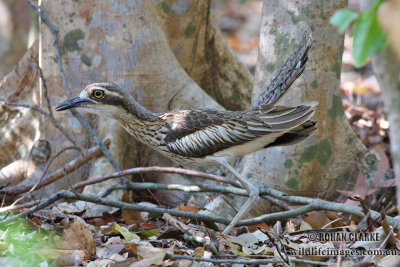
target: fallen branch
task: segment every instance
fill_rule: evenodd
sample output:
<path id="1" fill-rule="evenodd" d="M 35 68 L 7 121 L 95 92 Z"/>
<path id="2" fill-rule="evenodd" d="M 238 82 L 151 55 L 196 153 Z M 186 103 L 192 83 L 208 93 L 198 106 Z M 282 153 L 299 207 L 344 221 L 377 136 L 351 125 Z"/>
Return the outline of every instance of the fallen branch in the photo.
<path id="1" fill-rule="evenodd" d="M 209 215 L 180 211 L 137 204 L 131 204 L 86 194 L 81 194 L 63 190 L 56 193 L 47 199 L 39 203 L 38 205 L 0 222 L 0 226 L 22 216 L 28 215 L 49 205 L 60 199 L 68 199 L 79 200 L 128 210 L 143 211 L 158 214 L 167 213 L 174 216 L 182 217 L 199 221 L 220 223 L 228 225 L 231 220 L 224 217 L 220 217 Z M 295 200 L 298 202 L 310 202 L 304 206 L 296 209 L 268 214 L 249 219 L 242 220 L 237 223 L 236 227 L 257 224 L 262 222 L 266 223 L 271 221 L 289 219 L 313 211 L 324 210 L 349 213 L 363 218 L 364 214 L 361 208 L 359 207 L 346 204 L 336 203 L 323 200 L 300 197 L 292 197 L 291 200 Z M 262 189 L 263 193 L 266 193 L 287 199 L 292 196 L 284 196 L 283 193 L 273 189 L 267 188 Z M 387 220 L 389 224 L 396 227 L 400 225 L 400 221 L 399 219 L 387 216 Z M 380 212 L 370 210 L 372 218 L 378 220 L 380 217 Z"/>
<path id="2" fill-rule="evenodd" d="M 74 185 L 73 189 L 75 190 L 85 186 L 105 181 L 109 179 L 127 175 L 143 173 L 159 172 L 162 173 L 173 173 L 185 175 L 190 176 L 198 177 L 225 183 L 230 184 L 236 187 L 242 188 L 241 184 L 237 180 L 226 177 L 210 174 L 194 170 L 190 170 L 181 168 L 171 167 L 165 167 L 153 166 L 151 167 L 140 167 L 136 168 L 128 169 L 105 176 L 92 179 L 85 181 L 80 182 Z M 270 196 L 260 196 L 265 199 L 271 203 L 285 210 L 290 210 L 291 208 L 285 203 Z M 109 189 L 100 196 L 104 197 L 113 191 L 119 189 L 132 189 L 132 182 L 127 182 L 127 188 L 116 186 Z M 211 187 L 203 187 L 204 191 L 197 191 L 200 192 L 206 192 L 208 188 L 213 188 Z M 170 189 L 175 190 L 171 188 L 161 188 L 164 189 Z M 224 192 L 223 191 L 211 191 L 214 192 Z M 139 188 L 142 189 L 152 189 L 150 188 Z M 189 191 L 182 190 L 182 191 L 189 192 Z M 232 192 L 228 193 L 236 194 Z"/>
<path id="3" fill-rule="evenodd" d="M 64 165 L 64 166 L 51 173 L 45 177 L 41 183 L 36 186 L 37 182 L 32 182 L 24 184 L 13 186 L 9 186 L 1 190 L 0 192 L 5 193 L 9 195 L 13 195 L 27 192 L 32 189 L 35 185 L 37 190 L 38 189 L 43 187 L 59 179 L 65 175 L 73 171 L 81 166 L 90 160 L 101 155 L 102 155 L 102 151 L 100 147 L 93 147 L 83 151 L 82 155 Z"/>
<path id="4" fill-rule="evenodd" d="M 154 166 L 150 167 L 141 167 L 124 170 L 125 171 L 116 172 L 106 176 L 99 177 L 85 181 L 79 182 L 72 187 L 75 190 L 90 185 L 102 182 L 114 178 L 133 174 L 158 172 L 159 173 L 175 173 L 189 176 L 198 177 L 230 184 L 236 187 L 242 188 L 239 182 L 230 178 L 206 173 L 194 170 L 190 170 L 173 167 L 165 167 Z M 215 192 L 236 194 L 240 195 L 247 196 L 247 191 L 243 190 L 236 191 L 222 186 L 209 186 L 205 185 L 199 186 L 185 186 L 177 184 L 175 185 L 168 185 L 148 183 L 136 183 L 128 182 L 126 186 L 117 186 L 110 189 L 110 191 L 126 189 L 160 189 L 175 190 L 189 192 Z M 45 185 L 38 184 L 36 188 L 39 189 Z M 47 182 L 45 178 L 43 182 Z M 282 207 L 282 204 L 278 205 Z"/>
<path id="5" fill-rule="evenodd" d="M 249 196 L 249 194 L 246 190 L 229 186 L 209 185 L 205 184 L 199 185 L 193 185 L 171 184 L 147 183 L 130 182 L 127 184 L 113 187 L 112 190 L 142 190 L 146 189 L 155 190 L 167 190 L 180 191 L 188 193 L 201 193 L 212 192 L 226 194 L 233 194 L 241 196 Z"/>
<path id="6" fill-rule="evenodd" d="M 48 160 L 42 174 L 40 178 L 32 188 L 22 196 L 13 202 L 14 203 L 9 206 L 14 206 L 19 202 L 25 198 L 41 184 L 43 179 L 47 172 L 47 171 L 51 164 L 54 160 L 56 158 L 61 154 L 66 151 L 74 149 L 81 151 L 83 151 L 78 147 L 73 146 L 71 147 L 66 147 L 64 148 L 59 151 Z"/>
<path id="7" fill-rule="evenodd" d="M 179 255 L 171 254 L 167 253 L 166 258 L 169 259 L 183 259 L 193 261 L 199 261 L 215 263 L 219 263 L 244 264 L 255 265 L 264 264 L 275 263 L 279 263 L 283 264 L 284 263 L 282 260 L 272 259 L 253 259 L 249 260 L 241 259 L 218 259 L 208 258 L 198 257 L 194 257 L 183 255 Z"/>
<path id="8" fill-rule="evenodd" d="M 119 190 L 144 190 L 148 189 L 153 190 L 165 190 L 182 191 L 188 193 L 203 193 L 212 192 L 226 194 L 232 194 L 242 196 L 248 196 L 248 192 L 245 190 L 240 188 L 230 187 L 215 185 L 190 185 L 172 184 L 144 183 L 130 182 L 124 185 L 115 186 L 110 189 L 110 191 Z M 33 201 L 20 205 L 13 205 L 0 209 L 0 213 L 8 210 L 12 210 L 32 207 L 41 201 Z M 87 185 L 85 182 L 79 182 L 72 187 L 73 191 Z M 104 180 L 101 179 L 92 179 L 90 180 L 96 180 L 96 182 L 100 182 Z M 42 188 L 45 185 L 39 185 L 39 186 L 35 188 Z M 260 192 L 261 197 L 263 193 L 264 192 Z M 95 181 L 91 181 L 90 185 Z"/>
<path id="9" fill-rule="evenodd" d="M 42 86 L 44 95 L 46 100 L 48 112 L 48 117 L 56 128 L 76 147 L 81 151 L 84 149 L 78 144 L 78 143 L 72 135 L 70 135 L 68 131 L 58 123 L 54 116 L 50 103 L 49 96 L 48 98 L 48 93 L 47 82 L 43 75 L 41 68 L 37 66 L 34 66 L 28 58 L 28 62 L 32 68 L 38 75 L 42 82 Z"/>
<path id="10" fill-rule="evenodd" d="M 221 263 L 240 264 L 246 264 L 250 266 L 255 266 L 263 264 L 275 263 L 279 263 L 284 264 L 284 261 L 275 259 L 216 259 L 212 258 L 194 257 L 183 255 L 178 255 L 167 253 L 166 258 L 169 259 L 183 259 L 193 261 L 200 261 L 223 264 Z M 298 263 L 303 263 L 317 265 L 321 266 L 326 266 L 331 265 L 327 262 L 316 261 L 297 259 L 292 258 L 289 262 Z"/>
<path id="11" fill-rule="evenodd" d="M 28 108 L 41 114 L 47 117 L 60 132 L 73 144 L 81 150 L 82 148 L 74 139 L 56 120 L 51 112 L 50 113 L 45 111 L 39 107 L 30 104 L 9 102 L 9 101 L 3 98 L 0 98 L 0 101 L 7 105 L 12 106 Z M 52 110 L 50 108 L 49 111 L 51 111 Z"/>
<path id="12" fill-rule="evenodd" d="M 98 183 L 124 175 L 158 172 L 163 173 L 176 173 L 184 175 L 208 179 L 220 182 L 224 182 L 236 186 L 234 187 L 230 187 L 214 185 L 191 185 L 169 184 L 147 183 L 139 183 L 129 182 L 124 185 L 114 186 L 106 191 L 109 193 L 115 190 L 131 190 L 150 189 L 161 190 L 159 189 L 182 191 L 190 193 L 207 192 L 216 192 L 226 194 L 234 194 L 244 196 L 248 196 L 247 190 L 239 189 L 243 187 L 235 180 L 227 177 L 225 177 L 206 173 L 198 171 L 172 167 L 163 167 L 153 166 L 151 167 L 143 167 L 128 169 L 120 172 L 116 172 L 112 174 L 76 183 L 71 189 L 76 190 L 86 186 Z M 12 205 L 0 209 L 0 212 L 31 207 L 38 204 L 41 201 L 32 201 L 19 205 Z M 28 185 L 20 185 L 12 187 L 10 192 L 21 192 L 17 190 L 27 190 Z M 261 195 L 262 198 L 271 199 L 275 202 L 281 202 L 284 203 L 277 206 L 289 206 L 285 203 L 267 195 Z M 35 184 L 34 188 L 38 189 L 48 184 L 47 177 L 39 184 Z M 285 210 L 291 210 L 290 209 L 283 209 Z M 33 191 L 31 187 L 30 191 Z"/>
<path id="13" fill-rule="evenodd" d="M 181 168 L 171 167 L 165 167 L 154 166 L 150 167 L 141 167 L 128 169 L 110 174 L 110 175 L 99 177 L 84 181 L 75 184 L 74 189 L 78 189 L 85 186 L 105 181 L 114 178 L 122 176 L 136 174 L 157 172 L 158 173 L 173 173 L 180 174 L 188 176 L 199 177 L 207 179 L 230 184 L 237 187 L 241 187 L 240 183 L 233 179 L 226 177 L 210 174 L 198 171 L 185 169 Z"/>
<path id="14" fill-rule="evenodd" d="M 281 212 L 263 215 L 252 219 L 240 221 L 237 226 L 249 225 L 276 220 L 288 219 L 302 215 L 308 212 L 319 210 L 325 210 L 349 213 L 363 218 L 365 215 L 360 207 L 356 206 L 339 203 L 336 203 L 324 200 L 297 196 L 291 196 L 271 188 L 265 187 L 260 189 L 260 195 L 268 195 L 281 200 L 296 204 L 302 204 L 307 205 L 300 208 Z M 200 185 L 202 186 L 191 186 L 164 184 L 146 183 L 137 183 L 129 182 L 127 185 L 115 187 L 115 189 L 157 189 L 176 190 L 188 192 L 216 192 L 230 194 L 234 194 L 244 196 L 248 196 L 247 190 L 232 187 Z M 192 219 L 203 219 L 207 221 L 212 221 L 227 224 L 230 220 L 225 218 L 209 217 L 200 218 L 187 213 L 165 209 L 155 208 L 157 210 L 147 210 L 147 208 L 139 205 L 130 207 L 132 210 L 147 211 L 157 213 L 162 213 L 166 212 L 172 214 L 170 215 L 185 217 Z M 90 202 L 116 207 L 120 207 L 120 203 L 105 199 L 87 195 L 83 195 L 89 200 L 81 199 Z M 391 217 L 387 217 L 388 223 L 393 226 L 397 226 L 400 225 L 400 220 Z M 378 220 L 381 214 L 370 209 L 370 213 L 373 219 Z M 99 200 L 101 202 L 95 202 Z"/>
<path id="15" fill-rule="evenodd" d="M 46 112 L 40 108 L 39 107 L 28 104 L 22 103 L 18 103 L 10 102 L 3 98 L 0 98 L 0 102 L 1 101 L 7 105 L 12 106 L 22 107 L 31 109 L 32 110 L 40 113 L 44 115 L 49 118 L 50 118 L 50 114 L 47 112 Z"/>

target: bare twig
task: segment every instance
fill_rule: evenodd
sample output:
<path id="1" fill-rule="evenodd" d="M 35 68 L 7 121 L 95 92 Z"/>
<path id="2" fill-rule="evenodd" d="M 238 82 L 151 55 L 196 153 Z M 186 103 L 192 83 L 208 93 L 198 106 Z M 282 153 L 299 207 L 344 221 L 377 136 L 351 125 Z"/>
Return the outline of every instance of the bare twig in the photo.
<path id="1" fill-rule="evenodd" d="M 262 195 L 261 198 L 263 198 L 269 202 L 273 205 L 280 207 L 283 210 L 291 210 L 292 208 L 284 202 L 275 198 L 271 196 L 266 195 Z"/>
<path id="2" fill-rule="evenodd" d="M 200 261 L 205 262 L 218 263 L 223 264 L 221 263 L 240 264 L 259 265 L 259 264 L 280 263 L 285 263 L 281 260 L 273 259 L 248 259 L 250 260 L 242 259 L 218 259 L 208 258 L 198 257 L 194 257 L 183 255 L 178 255 L 167 253 L 166 258 L 169 259 L 183 259 L 193 261 Z"/>
<path id="3" fill-rule="evenodd" d="M 198 171 L 185 169 L 181 168 L 171 167 L 166 167 L 152 166 L 150 167 L 141 167 L 128 169 L 110 174 L 110 175 L 95 178 L 78 183 L 73 187 L 76 189 L 89 185 L 96 183 L 102 182 L 109 179 L 122 176 L 143 173 L 150 173 L 154 172 L 161 173 L 174 173 L 189 176 L 199 177 L 216 181 L 221 182 L 227 183 L 233 185 L 237 187 L 242 187 L 236 180 L 229 178 L 221 176 L 206 173 Z"/>
<path id="4" fill-rule="evenodd" d="M 263 264 L 275 263 L 279 263 L 283 264 L 284 262 L 282 260 L 272 259 L 216 259 L 210 258 L 194 257 L 183 255 L 178 255 L 167 253 L 167 258 L 170 259 L 184 259 L 192 261 L 201 261 L 215 263 L 220 263 L 241 264 L 246 264 L 250 266 L 254 265 L 255 266 Z M 329 263 L 325 262 L 306 260 L 291 259 L 291 262 L 305 263 L 310 264 L 322 266 L 329 265 Z"/>
<path id="5" fill-rule="evenodd" d="M 54 126 L 68 139 L 71 143 L 81 151 L 84 149 L 78 144 L 78 143 L 73 136 L 68 133 L 65 128 L 60 125 L 55 118 L 51 107 L 50 102 L 48 95 L 48 89 L 46 80 L 43 75 L 41 68 L 39 67 L 34 66 L 28 58 L 28 63 L 32 68 L 38 75 L 42 82 L 42 86 L 44 95 L 46 100 L 49 117 Z"/>
<path id="6" fill-rule="evenodd" d="M 3 98 L 0 98 L 0 101 L 4 102 L 6 105 L 13 106 L 28 108 L 35 111 L 40 113 L 44 115 L 49 118 L 50 118 L 50 114 L 46 112 L 40 108 L 39 107 L 28 104 L 22 103 L 18 103 L 10 102 Z"/>
<path id="7" fill-rule="evenodd" d="M 39 10 L 39 9 L 31 0 L 27 0 L 30 6 L 31 6 L 51 32 L 54 40 L 54 44 L 56 51 L 56 56 L 60 74 L 62 78 L 63 82 L 68 98 L 71 99 L 72 97 L 65 74 L 63 67 L 62 62 L 61 52 L 58 37 L 58 31 L 54 25 L 50 22 L 45 14 Z M 93 137 L 95 141 L 99 146 L 109 161 L 116 171 L 120 171 L 121 170 L 113 157 L 107 148 L 103 143 L 96 133 L 84 119 L 76 110 L 72 109 L 71 112 L 80 122 Z M 125 177 L 120 178 L 124 183 L 129 180 Z"/>
<path id="8" fill-rule="evenodd" d="M 148 189 L 155 190 L 167 190 L 182 191 L 188 193 L 198 193 L 213 192 L 227 194 L 233 194 L 241 196 L 247 196 L 249 195 L 246 190 L 229 186 L 207 185 L 206 184 L 202 185 L 193 185 L 171 184 L 147 183 L 142 183 L 130 182 L 125 185 L 116 186 L 111 190 L 144 190 Z"/>
<path id="9" fill-rule="evenodd" d="M 10 102 L 3 98 L 0 98 L 0 102 L 1 101 L 7 105 L 12 106 L 28 108 L 39 113 L 44 115 L 51 120 L 51 121 L 58 130 L 72 143 L 81 149 L 81 146 L 78 144 L 76 142 L 70 134 L 57 122 L 52 114 L 47 112 L 40 108 L 39 107 L 28 104 L 22 103 L 18 103 Z M 51 113 L 51 108 L 50 111 Z"/>
<path id="10" fill-rule="evenodd" d="M 210 249 L 215 256 L 216 254 L 217 256 L 218 252 L 215 246 L 211 240 L 209 239 L 204 238 L 199 236 L 184 234 L 183 238 L 184 238 L 185 241 L 192 241 L 196 242 L 201 243 L 210 247 Z"/>
<path id="11" fill-rule="evenodd" d="M 78 147 L 73 146 L 71 147 L 66 147 L 62 149 L 50 158 L 47 162 L 43 172 L 42 175 L 37 183 L 27 192 L 22 196 L 16 200 L 15 200 L 13 204 L 9 205 L 11 206 L 14 206 L 19 202 L 24 199 L 32 192 L 42 183 L 42 180 L 46 174 L 48 169 L 50 165 L 53 161 L 56 158 L 65 151 L 73 149 L 80 150 Z"/>
<path id="12" fill-rule="evenodd" d="M 356 206 L 339 203 L 336 203 L 324 200 L 304 197 L 286 195 L 286 194 L 271 188 L 265 187 L 260 189 L 260 194 L 265 194 L 270 195 L 278 199 L 293 203 L 307 205 L 302 207 L 288 211 L 279 212 L 277 213 L 267 214 L 247 220 L 243 220 L 238 223 L 237 226 L 251 225 L 269 221 L 287 219 L 299 216 L 308 212 L 319 210 L 338 211 L 355 215 L 363 218 L 365 215 L 360 207 Z M 172 185 L 145 183 L 130 183 L 129 186 L 135 189 L 146 189 L 150 188 L 155 189 L 166 189 L 179 190 L 189 192 L 198 192 L 204 189 L 216 191 L 223 193 L 228 193 L 246 196 L 248 192 L 240 188 L 228 187 L 221 187 L 213 186 L 210 188 L 206 186 L 192 186 Z M 183 213 L 166 209 L 153 208 L 156 210 L 150 210 L 140 205 L 137 205 L 130 208 L 123 207 L 128 209 L 158 213 L 163 213 L 165 212 L 175 216 L 183 216 L 191 219 L 206 220 L 225 224 L 231 220 L 212 216 L 210 217 L 197 217 L 200 215 L 193 215 L 193 213 Z M 120 202 L 115 202 L 94 196 L 82 195 L 86 199 L 78 199 L 99 204 L 108 205 L 115 207 L 122 207 Z M 400 220 L 387 216 L 388 223 L 393 226 L 400 226 Z M 370 209 L 371 218 L 375 219 L 379 219 L 381 214 Z"/>
<path id="13" fill-rule="evenodd" d="M 25 215 L 28 215 L 49 205 L 62 198 L 78 200 L 129 210 L 144 211 L 157 214 L 167 213 L 176 216 L 207 222 L 215 222 L 225 224 L 229 224 L 231 220 L 226 218 L 196 213 L 186 212 L 168 209 L 154 207 L 150 207 L 145 205 L 125 203 L 123 202 L 86 194 L 79 194 L 64 190 L 63 190 L 56 193 L 36 206 L 0 222 L 0 225 Z M 323 200 L 298 197 L 293 197 L 292 201 L 300 202 L 301 199 L 309 201 L 307 205 L 293 210 L 267 214 L 257 217 L 251 219 L 241 220 L 236 226 L 254 225 L 259 223 L 292 218 L 309 212 L 318 210 L 341 211 L 361 217 L 364 215 L 360 207 L 345 204 L 335 203 Z M 400 220 L 389 216 L 387 218 L 389 224 L 396 226 L 400 225 Z M 377 211 L 371 211 L 371 215 L 374 219 L 380 215 Z M 267 189 L 268 193 L 278 195 L 278 193 L 282 195 L 281 192 L 276 193 L 274 189 Z M 289 198 L 289 196 L 285 196 L 284 198 Z"/>
<path id="14" fill-rule="evenodd" d="M 65 173 L 70 173 L 90 160 L 101 155 L 102 151 L 100 147 L 92 147 L 92 148 L 85 150 L 82 155 L 73 160 L 66 164 L 62 167 L 51 173 L 44 178 L 42 182 L 36 186 L 36 183 L 34 182 L 13 186 L 9 186 L 1 190 L 0 192 L 7 192 L 7 194 L 12 195 L 24 193 L 30 190 L 35 186 L 37 190 L 38 189 L 55 181 L 60 178 L 64 176 Z"/>
<path id="15" fill-rule="evenodd" d="M 150 167 L 141 167 L 129 169 L 118 172 L 113 173 L 109 175 L 92 179 L 85 181 L 79 183 L 74 185 L 75 190 L 85 186 L 105 181 L 106 180 L 117 177 L 122 176 L 134 174 L 155 172 L 170 173 L 175 173 L 190 176 L 199 177 L 219 182 L 223 182 L 232 185 L 236 187 L 242 188 L 241 184 L 237 181 L 233 179 L 226 177 L 210 174 L 194 170 L 191 170 L 173 167 L 165 167 L 154 166 Z M 284 210 L 290 210 L 291 208 L 284 202 L 270 196 L 263 195 L 262 197 L 271 203 L 280 207 Z M 117 188 L 110 188 L 101 196 L 106 196 Z M 123 189 L 122 187 L 118 187 L 118 189 Z M 126 184 L 132 184 L 130 182 Z M 205 187 L 202 188 L 205 189 Z"/>
<path id="16" fill-rule="evenodd" d="M 233 194 L 243 196 L 248 196 L 248 192 L 246 190 L 238 188 L 214 185 L 192 185 L 170 184 L 148 183 L 140 183 L 130 182 L 124 185 L 121 185 L 110 188 L 109 191 L 120 190 L 144 190 L 148 189 L 157 190 L 167 190 L 182 191 L 187 193 L 214 192 L 225 194 Z M 91 184 L 98 183 L 104 181 L 103 179 L 91 179 L 89 183 L 83 182 L 79 182 L 72 187 L 73 190 L 75 190 Z M 37 200 L 32 202 L 23 204 L 18 206 L 6 207 L 0 210 L 1 211 L 19 209 L 24 208 L 31 207 L 37 204 Z M 38 186 L 36 183 L 38 189 L 44 186 L 40 184 Z"/>

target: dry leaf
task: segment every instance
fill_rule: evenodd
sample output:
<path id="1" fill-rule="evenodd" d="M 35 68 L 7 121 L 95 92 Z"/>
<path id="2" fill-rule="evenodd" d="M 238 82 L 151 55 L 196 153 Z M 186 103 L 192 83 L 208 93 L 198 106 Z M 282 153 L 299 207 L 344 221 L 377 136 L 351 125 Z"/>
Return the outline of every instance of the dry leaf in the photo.
<path id="1" fill-rule="evenodd" d="M 365 199 L 366 196 L 369 195 L 373 194 L 377 189 L 377 188 L 372 189 L 368 189 L 366 183 L 365 178 L 361 172 L 360 172 L 355 185 L 352 191 L 336 190 L 338 192 L 348 197 L 357 196 L 358 196 L 362 199 Z M 345 200 L 345 204 L 348 204 L 358 206 L 360 205 L 360 202 L 349 199 Z"/>
<path id="2" fill-rule="evenodd" d="M 102 218 L 93 218 L 95 219 L 88 220 L 87 223 L 94 226 L 99 227 L 104 225 L 107 224 Z"/>
<path id="3" fill-rule="evenodd" d="M 139 244 L 137 244 L 133 242 L 124 242 L 125 249 L 128 253 L 128 254 L 130 257 L 135 256 L 135 257 L 137 256 L 138 248 Z"/>
<path id="4" fill-rule="evenodd" d="M 79 208 L 72 203 L 68 202 L 62 202 L 52 208 L 54 211 L 61 212 L 67 214 L 67 213 L 70 214 L 81 213 L 82 211 L 83 210 Z"/>
<path id="5" fill-rule="evenodd" d="M 88 265 L 87 263 L 87 267 L 108 267 L 113 265 L 114 263 L 123 261 L 126 259 L 122 257 L 122 256 L 118 254 L 115 254 L 111 256 L 112 257 L 108 259 L 104 259 L 93 261 L 91 261 Z"/>
<path id="6" fill-rule="evenodd" d="M 157 228 L 158 228 L 160 227 L 155 224 L 150 222 L 146 223 L 140 223 L 139 226 L 140 227 L 145 230 L 149 230 Z"/>
<path id="7" fill-rule="evenodd" d="M 82 250 L 70 250 L 54 249 L 47 248 L 36 251 L 36 254 L 46 261 L 53 261 L 53 260 L 69 254 L 73 256 L 74 260 L 75 258 L 76 257 L 79 262 L 84 258 L 85 254 L 86 253 Z M 67 256 L 66 256 L 67 258 L 69 257 Z"/>
<path id="8" fill-rule="evenodd" d="M 54 260 L 50 266 L 51 267 L 55 267 L 74 266 L 79 266 L 82 262 L 83 258 L 84 260 L 85 255 L 84 251 L 80 250 L 74 250 L 76 251 L 66 253 L 59 256 Z"/>
<path id="9" fill-rule="evenodd" d="M 83 249 L 87 253 L 91 255 L 95 255 L 96 247 L 94 240 L 93 242 L 93 237 L 90 230 L 88 225 L 86 224 L 84 220 L 79 217 L 74 217 L 74 220 L 72 224 L 70 224 L 69 228 L 65 229 L 64 232 L 65 245 L 70 249 Z"/>
<path id="10" fill-rule="evenodd" d="M 157 265 L 162 264 L 164 258 L 167 253 L 167 249 L 155 248 L 153 247 L 140 245 L 138 248 L 138 252 L 137 254 L 143 259 L 129 266 L 131 267 L 135 266 L 140 267 L 144 266 Z"/>
<path id="11" fill-rule="evenodd" d="M 266 244 L 264 244 L 264 241 L 269 238 L 267 237 L 262 238 L 265 240 L 260 240 L 258 236 L 253 233 L 247 233 L 239 236 L 230 238 L 228 239 L 230 242 L 238 244 L 242 246 L 242 251 L 247 255 L 258 254 L 262 252 L 266 248 Z M 267 235 L 262 234 L 265 236 Z"/>
<path id="12" fill-rule="evenodd" d="M 373 186 L 378 187 L 391 187 L 395 186 L 395 179 L 384 179 L 384 177 L 386 173 L 389 168 L 389 161 L 384 150 L 385 149 L 381 149 L 379 155 L 380 159 L 376 173 L 373 182 Z"/>
<path id="13" fill-rule="evenodd" d="M 141 216 L 141 212 L 139 211 L 137 211 L 122 209 L 121 214 L 121 216 L 124 220 L 127 225 L 136 224 L 138 224 L 143 221 L 143 220 Z M 122 202 L 128 203 L 132 203 L 127 193 L 124 193 L 123 197 L 122 195 Z"/>
<path id="14" fill-rule="evenodd" d="M 247 226 L 250 233 L 252 233 L 258 231 L 258 227 L 260 227 L 268 230 L 270 228 L 264 223 L 263 222 L 253 225 Z"/>
<path id="15" fill-rule="evenodd" d="M 194 257 L 203 257 L 204 253 L 204 248 L 202 247 L 198 247 L 193 251 L 195 252 L 191 255 Z"/>
<path id="16" fill-rule="evenodd" d="M 198 213 L 199 211 L 198 207 L 194 206 L 183 206 L 178 209 L 180 211 L 195 213 Z"/>
<path id="17" fill-rule="evenodd" d="M 116 263 L 113 264 L 112 267 L 120 267 L 133 266 L 130 264 L 132 264 L 138 261 L 138 259 L 133 257 L 132 257 L 130 258 L 129 258 L 123 261 Z"/>
<path id="18" fill-rule="evenodd" d="M 308 213 L 304 220 L 307 223 L 313 228 L 311 229 L 322 229 L 322 227 L 330 223 L 331 221 L 328 217 L 324 211 L 315 211 Z"/>
<path id="19" fill-rule="evenodd" d="M 312 230 L 313 230 L 312 226 L 306 222 L 304 221 L 302 222 L 301 222 L 299 230 L 301 231 Z"/>
<path id="20" fill-rule="evenodd" d="M 295 229 L 293 221 L 290 220 L 286 222 L 286 229 L 287 233 L 290 233 L 295 232 Z"/>
<path id="21" fill-rule="evenodd" d="M 104 247 L 97 247 L 96 250 L 96 256 L 101 259 L 108 259 L 112 257 L 112 255 L 117 254 L 122 251 L 125 247 L 125 245 L 121 243 L 122 244 L 112 244 L 108 246 Z"/>
<path id="22" fill-rule="evenodd" d="M 240 245 L 238 244 L 233 243 L 228 240 L 224 239 L 221 239 L 218 243 L 218 251 L 223 254 L 224 253 L 233 253 L 233 251 L 238 251 L 240 249 Z"/>
<path id="23" fill-rule="evenodd" d="M 394 267 L 396 267 L 400 265 L 400 257 L 397 255 L 389 255 L 379 259 L 381 258 L 376 257 L 374 258 L 376 262 L 377 266 Z"/>

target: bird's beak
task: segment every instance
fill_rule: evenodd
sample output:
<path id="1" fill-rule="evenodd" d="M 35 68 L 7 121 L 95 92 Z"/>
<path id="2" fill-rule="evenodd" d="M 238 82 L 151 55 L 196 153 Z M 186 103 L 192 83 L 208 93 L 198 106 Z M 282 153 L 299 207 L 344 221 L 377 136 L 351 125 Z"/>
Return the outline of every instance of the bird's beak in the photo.
<path id="1" fill-rule="evenodd" d="M 62 103 L 58 105 L 55 109 L 57 111 L 61 111 L 77 107 L 87 106 L 85 105 L 95 103 L 92 101 L 87 99 L 83 99 L 78 96 L 78 97 L 73 98 Z"/>

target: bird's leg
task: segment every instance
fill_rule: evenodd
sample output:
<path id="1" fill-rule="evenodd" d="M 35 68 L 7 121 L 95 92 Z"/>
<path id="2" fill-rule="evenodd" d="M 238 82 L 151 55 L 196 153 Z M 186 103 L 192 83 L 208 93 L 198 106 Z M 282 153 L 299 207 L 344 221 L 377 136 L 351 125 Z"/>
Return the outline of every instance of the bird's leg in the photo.
<path id="1" fill-rule="evenodd" d="M 222 159 L 219 163 L 233 173 L 236 178 L 240 181 L 243 187 L 247 190 L 249 194 L 249 198 L 241 208 L 228 226 L 222 233 L 224 234 L 228 234 L 237 223 L 248 211 L 253 203 L 257 200 L 259 195 L 259 191 L 257 187 L 251 183 L 233 168 L 227 161 L 223 160 Z"/>

